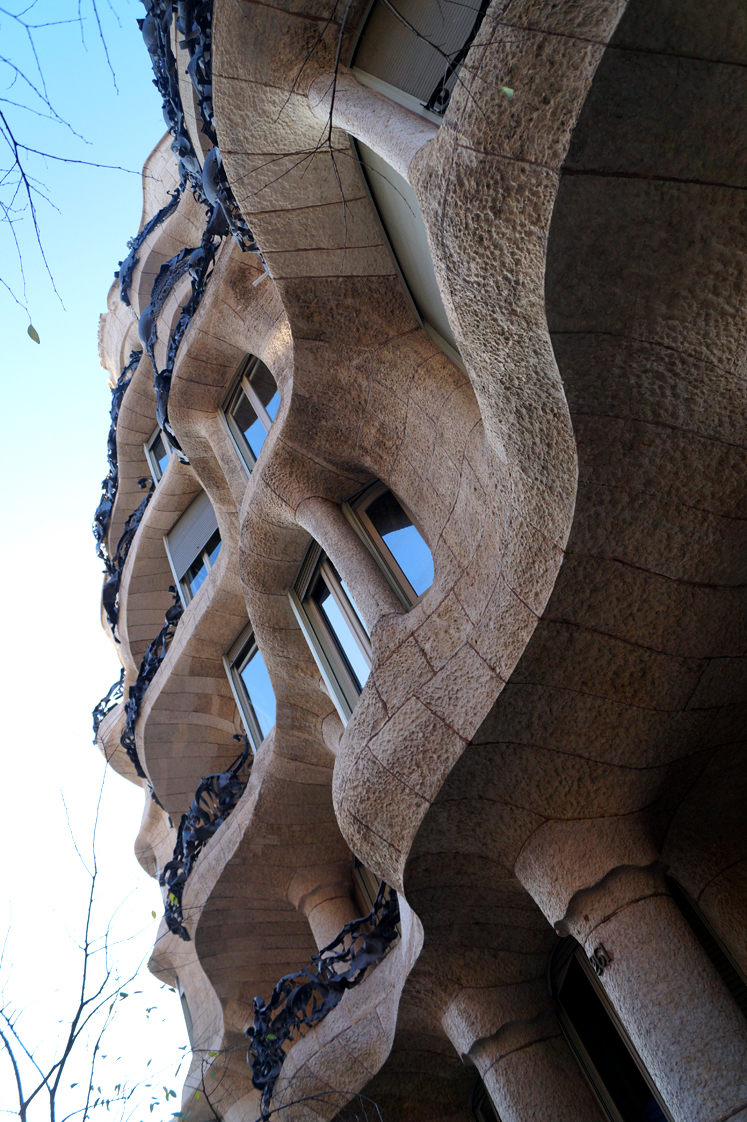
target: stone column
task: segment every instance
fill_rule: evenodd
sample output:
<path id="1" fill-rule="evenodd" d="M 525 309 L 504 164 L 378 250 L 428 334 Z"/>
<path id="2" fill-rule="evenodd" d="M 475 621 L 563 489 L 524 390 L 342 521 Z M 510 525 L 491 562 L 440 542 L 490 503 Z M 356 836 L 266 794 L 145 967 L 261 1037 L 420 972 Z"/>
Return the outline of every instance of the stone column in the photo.
<path id="1" fill-rule="evenodd" d="M 346 862 L 328 866 L 300 869 L 293 878 L 288 893 L 288 900 L 307 917 L 312 934 L 319 950 L 333 941 L 345 924 L 357 918 L 359 914 L 351 896 L 350 864 Z"/>
<path id="2" fill-rule="evenodd" d="M 597 830 L 594 823 L 550 823 L 539 831 L 517 861 L 516 872 L 560 934 L 573 934 L 589 956 L 596 955 L 602 969 L 601 984 L 676 1122 L 722 1122 L 726 1119 L 747 1119 L 747 1024 L 669 894 L 661 866 L 638 821 L 601 822 Z"/>
<path id="3" fill-rule="evenodd" d="M 544 978 L 535 981 L 486 989 L 463 990 L 449 1005 L 442 1019 L 442 1024 L 457 1052 L 473 1060 L 502 1122 L 602 1122 L 602 1115 L 562 1034 Z"/>
<path id="4" fill-rule="evenodd" d="M 360 84 L 348 68 L 338 66 L 336 78 L 331 74 L 323 74 L 314 80 L 308 92 L 309 104 L 316 117 L 326 124 L 331 112 L 333 125 L 349 133 L 373 150 L 407 180 L 409 166 L 415 154 L 429 141 L 437 135 L 438 126 L 421 115 L 399 105 L 384 95 Z"/>

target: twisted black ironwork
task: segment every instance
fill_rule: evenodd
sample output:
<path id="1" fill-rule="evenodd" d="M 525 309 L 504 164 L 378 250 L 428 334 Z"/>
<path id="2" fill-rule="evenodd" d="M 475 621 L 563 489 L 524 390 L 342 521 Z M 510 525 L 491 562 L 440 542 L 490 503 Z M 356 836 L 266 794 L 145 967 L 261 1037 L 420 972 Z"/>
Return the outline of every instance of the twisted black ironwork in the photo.
<path id="1" fill-rule="evenodd" d="M 122 371 L 116 385 L 112 391 L 112 401 L 110 409 L 110 426 L 107 441 L 107 450 L 108 472 L 102 483 L 102 495 L 94 515 L 92 530 L 95 539 L 97 556 L 108 565 L 109 561 L 105 540 L 110 524 L 113 507 L 118 487 L 118 462 L 116 438 L 117 424 L 122 401 L 142 355 L 142 351 L 132 351 L 127 364 Z"/>
<path id="2" fill-rule="evenodd" d="M 206 208 L 207 222 L 199 247 L 187 247 L 162 266 L 153 288 L 149 305 L 143 310 L 139 324 L 139 336 L 154 366 L 158 424 L 166 433 L 179 458 L 186 462 L 178 439 L 169 422 L 168 402 L 176 354 L 185 332 L 202 299 L 222 239 L 230 232 L 243 251 L 259 252 L 256 242 L 239 209 L 222 165 L 213 116 L 211 43 L 212 39 L 212 0 L 143 0 L 148 14 L 139 23 L 154 71 L 154 83 L 162 96 L 164 117 L 174 138 L 171 148 L 179 163 L 181 190 L 189 183 L 196 200 Z M 179 46 L 188 51 L 190 59 L 187 70 L 198 96 L 203 132 L 213 146 L 204 160 L 202 168 L 189 135 L 181 101 L 176 58 L 172 50 L 170 31 L 174 13 L 178 13 L 176 30 L 184 37 Z M 168 292 L 188 269 L 192 282 L 192 292 L 169 339 L 165 367 L 159 371 L 155 361 L 158 315 Z M 147 234 L 144 229 L 135 241 L 138 249 Z"/>
<path id="3" fill-rule="evenodd" d="M 345 925 L 335 939 L 312 958 L 308 968 L 279 979 L 267 1004 L 256 996 L 254 1000 L 254 1023 L 245 1031 L 250 1040 L 247 1060 L 252 1065 L 252 1085 L 262 1092 L 261 1118 L 269 1119 L 272 1094 L 286 1056 L 284 1046 L 304 1028 L 309 1029 L 334 1009 L 348 990 L 360 984 L 370 969 L 382 961 L 399 935 L 399 906 L 396 892 L 382 882 L 370 914 Z"/>
<path id="4" fill-rule="evenodd" d="M 185 37 L 179 45 L 189 51 L 190 59 L 187 69 L 197 96 L 203 132 L 213 146 L 204 160 L 202 170 L 202 189 L 207 200 L 222 211 L 230 231 L 242 251 L 259 252 L 254 237 L 237 204 L 223 167 L 216 132 L 213 107 L 212 86 L 212 0 L 180 0 L 178 7 L 177 31 Z"/>
<path id="5" fill-rule="evenodd" d="M 149 235 L 169 217 L 177 208 L 182 192 L 181 184 L 173 192 L 169 192 L 170 201 L 155 214 L 143 227 L 136 236 L 128 242 L 129 254 L 124 260 L 119 262 L 119 268 L 115 273 L 115 278 L 120 281 L 120 299 L 126 306 L 130 307 L 130 288 L 134 271 L 139 261 L 137 254 L 140 248 Z"/>
<path id="6" fill-rule="evenodd" d="M 450 57 L 444 74 L 427 101 L 423 104 L 425 109 L 441 115 L 445 113 L 451 97 L 451 92 L 446 85 L 464 60 L 479 30 L 490 2 L 490 0 L 481 0 L 481 4 L 470 32 L 461 47 Z"/>
<path id="7" fill-rule="evenodd" d="M 187 881 L 203 848 L 229 816 L 241 798 L 249 779 L 253 762 L 253 756 L 247 736 L 236 735 L 234 739 L 244 744 L 244 750 L 228 770 L 205 777 L 201 780 L 189 811 L 181 817 L 173 857 L 164 867 L 158 882 L 167 888 L 165 919 L 170 931 L 189 942 L 190 937 L 183 923 L 182 898 Z"/>
<path id="8" fill-rule="evenodd" d="M 164 625 L 155 638 L 149 645 L 140 664 L 136 681 L 128 690 L 128 698 L 125 704 L 125 726 L 120 738 L 120 742 L 140 778 L 147 778 L 138 757 L 135 733 L 135 727 L 144 695 L 166 654 L 183 611 L 181 601 L 177 589 L 172 585 L 169 589 L 173 596 L 174 603 L 166 612 Z"/>
<path id="9" fill-rule="evenodd" d="M 123 696 L 125 670 L 122 668 L 119 678 L 114 682 L 108 691 L 97 704 L 92 712 L 93 730 L 93 743 L 96 744 L 99 729 L 102 722 L 106 716 L 121 700 Z"/>
<path id="10" fill-rule="evenodd" d="M 142 490 L 147 488 L 147 492 L 136 509 L 127 518 L 114 555 L 111 559 L 106 559 L 105 580 L 102 592 L 102 604 L 116 642 L 119 642 L 116 632 L 118 618 L 119 604 L 118 600 L 123 568 L 132 543 L 145 511 L 155 489 L 155 481 L 148 476 L 138 480 L 138 487 Z"/>
<path id="11" fill-rule="evenodd" d="M 151 360 L 155 372 L 154 383 L 156 393 L 157 421 L 177 451 L 181 454 L 181 446 L 169 422 L 168 403 L 174 366 L 180 343 L 203 297 L 210 277 L 222 236 L 227 232 L 222 212 L 216 207 L 207 225 L 198 248 L 186 248 L 162 266 L 154 284 L 150 304 L 144 310 L 140 318 L 139 329 L 140 338 Z M 191 295 L 182 309 L 176 325 L 169 339 L 164 367 L 160 370 L 155 361 L 158 315 L 165 299 L 178 279 L 188 271 L 192 286 Z"/>

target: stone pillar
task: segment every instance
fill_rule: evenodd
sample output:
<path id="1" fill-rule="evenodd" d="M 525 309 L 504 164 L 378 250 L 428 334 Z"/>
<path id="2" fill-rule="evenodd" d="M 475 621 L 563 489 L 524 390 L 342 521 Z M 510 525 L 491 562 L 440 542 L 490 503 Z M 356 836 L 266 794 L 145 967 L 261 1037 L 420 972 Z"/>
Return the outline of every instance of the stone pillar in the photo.
<path id="1" fill-rule="evenodd" d="M 602 1122 L 602 1115 L 562 1034 L 544 978 L 535 981 L 480 990 L 462 990 L 449 1005 L 442 1018 L 442 1024 L 457 1052 L 473 1060 L 502 1122 Z"/>
<path id="2" fill-rule="evenodd" d="M 322 949 L 335 939 L 345 924 L 357 918 L 359 914 L 351 895 L 351 878 L 349 862 L 316 868 L 305 868 L 298 871 L 292 880 L 287 897 L 293 905 L 306 916 L 318 949 Z"/>
<path id="3" fill-rule="evenodd" d="M 360 84 L 348 68 L 339 65 L 335 81 L 334 75 L 325 73 L 314 80 L 309 89 L 308 96 L 311 109 L 321 122 L 327 123 L 331 111 L 333 125 L 344 130 L 373 150 L 407 180 L 410 164 L 415 154 L 438 134 L 438 126 L 421 115 L 399 105 L 384 95 Z"/>
<path id="4" fill-rule="evenodd" d="M 737 1118 L 747 1120 L 747 1024 L 668 893 L 659 861 L 632 863 L 631 858 L 651 857 L 652 851 L 639 822 L 618 820 L 614 825 L 602 820 L 596 832 L 593 823 L 551 823 L 539 830 L 517 863 L 516 872 L 560 934 L 572 934 L 590 957 L 602 947 L 607 961 L 601 974 L 601 984 L 676 1122 L 720 1122 Z M 610 870 L 601 876 L 589 876 L 593 866 L 598 874 L 600 866 Z M 575 865 L 577 891 L 571 891 Z"/>

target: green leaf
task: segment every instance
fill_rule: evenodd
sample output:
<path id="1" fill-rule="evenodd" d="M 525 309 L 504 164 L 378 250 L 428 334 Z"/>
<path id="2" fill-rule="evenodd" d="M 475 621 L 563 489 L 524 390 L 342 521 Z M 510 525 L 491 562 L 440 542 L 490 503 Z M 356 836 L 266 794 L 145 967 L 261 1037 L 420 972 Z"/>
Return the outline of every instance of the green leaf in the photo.
<path id="1" fill-rule="evenodd" d="M 156 919 L 157 915 L 156 911 L 154 909 L 151 914 L 152 914 L 152 918 Z"/>
<path id="2" fill-rule="evenodd" d="M 71 1083 L 70 1086 L 72 1088 L 79 1085 L 78 1081 L 73 1083 Z"/>
<path id="3" fill-rule="evenodd" d="M 38 334 L 36 330 L 31 323 L 29 325 L 27 331 L 28 334 L 31 339 L 38 344 L 40 344 L 40 339 Z"/>
<path id="4" fill-rule="evenodd" d="M 208 1056 L 213 1057 L 217 1057 L 220 1053 L 216 1051 L 208 1051 Z"/>
<path id="5" fill-rule="evenodd" d="M 200 1099 L 200 1092 L 197 1090 L 195 1090 L 195 1099 L 196 1101 Z"/>
<path id="6" fill-rule="evenodd" d="M 507 99 L 511 100 L 514 96 L 514 90 L 507 86 L 502 86 L 501 91 Z"/>

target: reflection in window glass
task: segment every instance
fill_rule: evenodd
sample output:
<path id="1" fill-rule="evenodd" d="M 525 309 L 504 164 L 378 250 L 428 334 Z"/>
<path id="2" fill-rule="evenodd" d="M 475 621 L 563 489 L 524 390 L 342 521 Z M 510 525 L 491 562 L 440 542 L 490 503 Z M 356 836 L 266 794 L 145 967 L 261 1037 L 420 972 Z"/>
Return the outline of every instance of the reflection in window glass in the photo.
<path id="1" fill-rule="evenodd" d="M 241 377 L 226 409 L 226 416 L 231 430 L 250 469 L 260 453 L 271 425 L 277 414 L 280 403 L 280 395 L 273 377 L 268 368 L 257 358 L 251 356 L 244 365 Z"/>
<path id="2" fill-rule="evenodd" d="M 184 579 L 188 587 L 191 597 L 193 597 L 202 585 L 207 577 L 207 568 L 205 562 L 199 558 L 190 568 L 187 572 Z"/>
<path id="3" fill-rule="evenodd" d="M 160 472 L 160 476 L 162 476 L 168 464 L 169 457 L 169 453 L 165 445 L 162 435 L 159 433 L 151 445 L 151 452 L 158 466 Z"/>
<path id="4" fill-rule="evenodd" d="M 239 672 L 250 701 L 262 735 L 262 740 L 266 737 L 276 722 L 276 702 L 274 693 L 264 660 L 258 648 L 254 644 L 253 651 Z"/>
<path id="5" fill-rule="evenodd" d="M 212 535 L 195 560 L 185 573 L 181 581 L 182 589 L 186 588 L 190 601 L 196 593 L 206 580 L 208 573 L 213 566 L 220 552 L 221 542 L 219 531 L 216 530 Z"/>
<path id="6" fill-rule="evenodd" d="M 221 548 L 221 540 L 218 533 L 216 533 L 207 544 L 206 549 L 211 568 L 214 565 Z"/>
<path id="7" fill-rule="evenodd" d="M 366 509 L 367 515 L 392 554 L 418 596 L 422 595 L 433 583 L 434 571 L 432 556 L 426 543 L 391 491 L 386 491 L 371 502 Z"/>
<path id="8" fill-rule="evenodd" d="M 319 580 L 313 596 L 331 632 L 337 640 L 356 681 L 359 692 L 369 677 L 370 668 L 364 657 L 348 623 L 324 582 Z"/>

